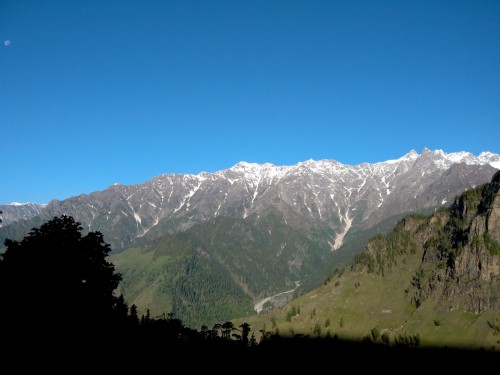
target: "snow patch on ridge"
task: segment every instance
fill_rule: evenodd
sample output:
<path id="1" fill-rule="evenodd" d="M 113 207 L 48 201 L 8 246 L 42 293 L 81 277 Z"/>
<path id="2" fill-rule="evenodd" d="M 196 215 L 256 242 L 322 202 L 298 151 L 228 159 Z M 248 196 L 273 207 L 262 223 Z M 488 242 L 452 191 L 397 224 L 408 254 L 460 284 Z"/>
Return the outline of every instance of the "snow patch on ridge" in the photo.
<path id="1" fill-rule="evenodd" d="M 340 209 L 337 204 L 337 212 L 339 217 L 344 224 L 345 225 L 343 231 L 336 235 L 335 241 L 332 248 L 332 251 L 336 250 L 340 248 L 343 242 L 345 236 L 348 232 L 350 229 L 352 225 L 352 220 L 349 216 L 349 207 L 347 207 L 344 215 L 341 214 Z"/>
<path id="2" fill-rule="evenodd" d="M 206 178 L 200 178 L 198 182 L 198 185 L 193 188 L 189 191 L 187 195 L 185 195 L 178 208 L 177 208 L 171 213 L 174 214 L 178 211 L 185 205 L 187 205 L 188 208 L 189 206 L 189 201 L 194 194 L 198 191 L 202 183 Z"/>
<path id="3" fill-rule="evenodd" d="M 47 206 L 47 204 L 37 204 L 30 202 L 26 202 L 22 203 L 18 202 L 11 202 L 7 204 L 7 205 L 19 207 L 20 206 L 39 206 L 43 208 Z"/>
<path id="4" fill-rule="evenodd" d="M 399 159 L 389 160 L 382 162 L 372 164 L 372 165 L 387 164 L 398 164 L 402 162 L 409 161 L 415 161 L 419 156 L 419 155 L 415 150 L 411 150 L 411 151 L 400 158 Z"/>
<path id="5" fill-rule="evenodd" d="M 438 149 L 433 152 L 429 151 L 435 155 L 438 155 L 441 159 L 436 164 L 443 168 L 447 168 L 453 164 L 460 163 L 464 163 L 468 165 L 475 165 L 488 164 L 495 168 L 500 169 L 500 156 L 492 153 L 488 151 L 482 152 L 476 158 L 472 153 L 463 151 L 451 153 L 446 153 L 442 150 Z"/>
<path id="6" fill-rule="evenodd" d="M 134 211 L 133 215 L 135 219 L 139 225 L 142 225 L 142 221 L 140 216 L 135 212 Z"/>

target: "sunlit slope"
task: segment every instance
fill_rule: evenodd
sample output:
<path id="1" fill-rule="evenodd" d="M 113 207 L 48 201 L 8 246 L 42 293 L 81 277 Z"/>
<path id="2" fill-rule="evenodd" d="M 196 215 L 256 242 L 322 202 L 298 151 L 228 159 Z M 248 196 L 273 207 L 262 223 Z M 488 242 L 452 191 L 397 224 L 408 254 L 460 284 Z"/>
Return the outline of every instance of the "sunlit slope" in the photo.
<path id="1" fill-rule="evenodd" d="M 327 284 L 294 300 L 285 307 L 264 313 L 258 317 L 254 316 L 241 320 L 249 323 L 258 336 L 261 329 L 275 333 L 277 329 L 281 336 L 300 334 L 323 337 L 327 336 L 359 340 L 367 336 L 372 338 L 372 329 L 379 332 L 378 341 L 382 342 L 382 335 L 387 334 L 392 345 L 401 337 L 419 336 L 421 346 L 441 346 L 479 348 L 495 348 L 500 351 L 500 309 L 488 309 L 481 313 L 475 314 L 462 311 L 440 311 L 438 302 L 432 299 L 415 308 L 407 299 L 405 292 L 410 285 L 415 271 L 419 267 L 421 253 L 410 256 L 400 256 L 401 266 L 395 267 L 384 276 L 362 272 L 346 271 L 341 275 L 333 276 Z M 291 317 L 294 310 L 299 313 Z M 239 324 L 240 319 L 234 321 Z"/>
<path id="2" fill-rule="evenodd" d="M 413 345 L 500 349 L 500 196 L 498 192 L 500 183 L 500 173 L 496 173 L 491 183 L 470 190 L 456 198 L 450 209 L 440 210 L 431 216 L 411 215 L 401 220 L 389 235 L 373 237 L 364 252 L 357 257 L 355 263 L 341 274 L 334 275 L 319 288 L 296 299 L 283 308 L 270 311 L 261 316 L 245 320 L 251 324 L 255 332 L 266 331 L 283 335 L 303 334 L 313 336 L 338 336 L 342 338 L 367 339 L 392 343 L 401 342 Z"/>

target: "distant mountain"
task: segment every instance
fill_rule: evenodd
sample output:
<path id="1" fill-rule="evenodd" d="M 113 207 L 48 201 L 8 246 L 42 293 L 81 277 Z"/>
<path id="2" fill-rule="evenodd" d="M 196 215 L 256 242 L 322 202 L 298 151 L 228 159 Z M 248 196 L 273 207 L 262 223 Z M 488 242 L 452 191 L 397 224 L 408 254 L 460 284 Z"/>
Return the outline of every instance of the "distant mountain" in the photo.
<path id="1" fill-rule="evenodd" d="M 0 242 L 5 238 L 21 239 L 32 228 L 53 217 L 64 214 L 72 216 L 87 230 L 101 231 L 116 254 L 132 247 L 136 253 L 135 261 L 124 260 L 124 284 L 130 288 L 124 292 L 141 308 L 148 306 L 155 311 L 168 306 L 176 311 L 197 310 L 202 303 L 214 303 L 213 295 L 205 294 L 195 301 L 186 288 L 173 289 L 170 281 L 158 277 L 156 258 L 144 258 L 154 239 L 168 249 L 180 241 L 186 245 L 187 254 L 194 256 L 198 265 L 205 268 L 204 255 L 216 260 L 212 266 L 225 272 L 220 274 L 225 284 L 239 288 L 245 297 L 231 302 L 233 307 L 227 307 L 228 313 L 238 304 L 241 311 L 252 311 L 252 304 L 269 295 L 292 289 L 299 281 L 303 292 L 318 286 L 332 269 L 341 264 L 346 264 L 363 249 L 371 236 L 390 231 L 401 217 L 412 212 L 431 212 L 440 207 L 449 205 L 459 193 L 489 181 L 500 165 L 500 156 L 487 152 L 475 156 L 467 152 L 449 153 L 424 149 L 421 154 L 412 151 L 398 159 L 373 164 L 365 163 L 353 166 L 342 164 L 333 160 L 307 161 L 291 166 L 276 166 L 269 164 L 254 164 L 242 162 L 226 170 L 195 175 L 165 174 L 139 185 L 114 185 L 105 190 L 60 201 L 53 200 L 32 219 L 15 222 L 0 229 Z M 135 275 L 133 282 L 126 278 L 140 262 L 146 267 L 143 276 L 156 285 L 154 297 L 147 292 L 149 284 Z M 253 272 L 244 269 L 244 264 L 252 265 Z M 200 316 L 192 311 L 193 322 Z M 216 316 L 230 318 L 231 314 L 221 315 L 217 312 Z M 170 306 L 166 301 L 173 295 Z"/>
<path id="2" fill-rule="evenodd" d="M 13 202 L 6 205 L 0 205 L 0 211 L 2 211 L 2 223 L 4 226 L 10 224 L 19 220 L 27 220 L 39 215 L 40 215 L 41 211 L 47 204 L 21 203 Z"/>
<path id="3" fill-rule="evenodd" d="M 349 269 L 332 276 L 323 286 L 292 301 L 282 308 L 271 310 L 251 319 L 245 318 L 257 333 L 260 329 L 277 330 L 282 334 L 303 334 L 313 336 L 335 336 L 414 346 L 421 345 L 459 347 L 492 350 L 500 350 L 500 227 L 500 172 L 497 172 L 490 183 L 469 190 L 456 198 L 450 208 L 442 209 L 430 216 L 410 215 L 401 220 L 391 233 L 374 237 Z"/>
<path id="4" fill-rule="evenodd" d="M 340 248 L 347 234 L 370 228 L 389 217 L 427 208 L 432 209 L 448 203 L 459 193 L 467 189 L 490 180 L 496 168 L 500 168 L 500 156 L 485 151 L 477 157 L 467 152 L 447 153 L 425 149 L 419 154 L 413 150 L 399 159 L 372 164 L 365 163 L 353 166 L 342 164 L 333 160 L 307 161 L 291 166 L 276 166 L 269 164 L 254 164 L 242 162 L 228 169 L 212 173 L 203 172 L 197 175 L 165 174 L 139 185 L 124 185 L 116 184 L 103 191 L 73 197 L 62 201 L 54 200 L 39 210 L 37 215 L 44 220 L 63 214 L 74 216 L 87 230 L 100 230 L 115 251 L 122 250 L 137 240 L 151 239 L 185 230 L 198 223 L 220 216 L 243 219 L 252 215 L 260 215 L 271 209 L 278 211 L 289 226 L 299 229 L 325 227 L 329 235 L 325 244 L 333 250 Z M 31 229 L 30 223 L 18 223 L 19 228 Z M 24 206 L 9 206 L 9 210 L 19 208 L 21 212 Z"/>

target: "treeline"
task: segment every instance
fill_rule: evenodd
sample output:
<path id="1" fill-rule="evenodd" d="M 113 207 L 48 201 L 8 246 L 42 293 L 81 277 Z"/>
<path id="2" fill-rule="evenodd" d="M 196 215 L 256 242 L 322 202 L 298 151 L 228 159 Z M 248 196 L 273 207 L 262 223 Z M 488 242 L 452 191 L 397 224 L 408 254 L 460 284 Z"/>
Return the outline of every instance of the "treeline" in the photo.
<path id="1" fill-rule="evenodd" d="M 258 339 L 247 322 L 236 326 L 230 321 L 197 330 L 185 326 L 182 320 L 171 314 L 152 317 L 148 311 L 139 317 L 135 304 L 129 307 L 122 296 L 115 295 L 121 276 L 106 259 L 111 249 L 98 231 L 82 235 L 82 228 L 71 216 L 56 217 L 32 231 L 21 242 L 5 240 L 7 249 L 0 259 L 0 321 L 2 365 L 14 359 L 17 366 L 34 364 L 39 370 L 42 362 L 71 365 L 65 371 L 78 370 L 87 365 L 101 361 L 127 369 L 134 364 L 144 366 L 152 362 L 166 365 L 181 364 L 187 368 L 205 368 L 213 366 L 238 372 L 247 370 L 244 359 L 259 359 L 279 365 L 280 370 L 287 367 L 297 370 L 293 362 L 305 356 L 337 355 L 339 362 L 360 356 L 378 358 L 384 354 L 410 354 L 407 344 L 393 348 L 370 341 L 358 343 L 342 341 L 337 338 L 321 339 L 297 335 L 287 338 L 274 332 L 260 331 Z M 419 357 L 430 352 L 420 350 Z M 196 282 L 193 287 L 201 287 Z M 196 265 L 186 264 L 190 268 Z"/>

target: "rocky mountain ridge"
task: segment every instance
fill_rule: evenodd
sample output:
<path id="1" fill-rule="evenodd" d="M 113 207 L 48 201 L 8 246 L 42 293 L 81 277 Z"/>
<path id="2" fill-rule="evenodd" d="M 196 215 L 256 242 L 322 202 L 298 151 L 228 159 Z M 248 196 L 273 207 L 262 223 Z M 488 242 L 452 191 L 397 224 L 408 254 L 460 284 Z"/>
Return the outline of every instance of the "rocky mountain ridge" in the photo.
<path id="1" fill-rule="evenodd" d="M 383 275 L 397 264 L 396 256 L 408 254 L 419 254 L 421 262 L 411 281 L 411 285 L 407 290 L 407 297 L 417 309 L 428 300 L 435 300 L 438 309 L 449 311 L 457 310 L 480 314 L 489 309 L 500 309 L 500 170 L 493 177 L 491 182 L 465 192 L 456 198 L 448 209 L 441 209 L 430 217 L 411 215 L 402 220 L 390 235 L 374 237 L 368 245 L 365 252 L 359 255 L 354 266 L 365 265 L 368 271 Z"/>
<path id="2" fill-rule="evenodd" d="M 40 215 L 41 211 L 47 204 L 23 203 L 13 202 L 6 205 L 0 205 L 0 210 L 2 213 L 2 224 L 7 225 L 20 220 L 27 220 L 39 215 Z"/>
<path id="3" fill-rule="evenodd" d="M 279 166 L 241 162 L 231 168 L 213 173 L 204 172 L 197 175 L 163 174 L 139 185 L 124 185 L 116 184 L 103 191 L 77 196 L 61 201 L 53 200 L 39 210 L 37 216 L 41 221 L 63 214 L 72 216 L 88 230 L 101 231 L 114 250 L 118 251 L 128 247 L 137 240 L 147 241 L 165 234 L 180 232 L 196 224 L 218 216 L 224 216 L 243 219 L 252 215 L 262 215 L 271 210 L 278 211 L 287 225 L 301 230 L 314 228 L 329 233 L 324 244 L 334 251 L 341 246 L 349 233 L 369 228 L 389 217 L 423 209 L 431 209 L 447 204 L 460 192 L 490 180 L 496 168 L 500 168 L 500 156 L 485 151 L 478 156 L 465 152 L 447 154 L 440 150 L 432 151 L 425 149 L 419 154 L 413 150 L 399 159 L 372 164 L 365 163 L 353 166 L 342 164 L 333 160 L 307 161 L 291 166 Z M 7 234 L 25 231 L 33 227 L 32 223 L 20 221 L 17 228 Z M 6 236 L 0 230 L 0 238 Z"/>

